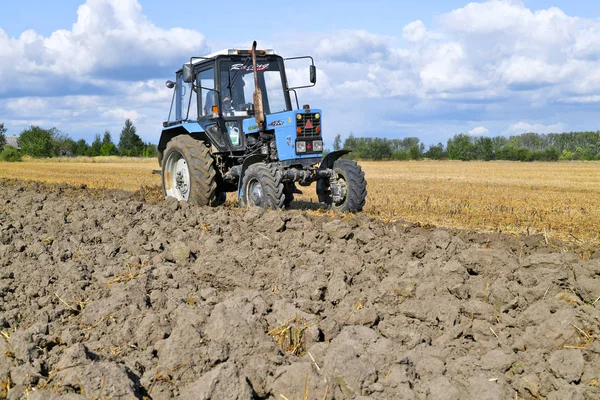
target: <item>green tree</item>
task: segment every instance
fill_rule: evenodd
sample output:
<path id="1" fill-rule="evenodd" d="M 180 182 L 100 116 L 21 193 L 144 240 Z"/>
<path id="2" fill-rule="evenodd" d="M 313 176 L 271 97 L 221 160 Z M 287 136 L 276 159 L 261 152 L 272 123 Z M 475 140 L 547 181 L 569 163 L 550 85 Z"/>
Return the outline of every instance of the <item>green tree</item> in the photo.
<path id="1" fill-rule="evenodd" d="M 442 143 L 438 143 L 437 145 L 430 145 L 429 149 L 424 154 L 427 158 L 435 160 L 440 160 L 444 158 L 445 157 L 443 145 Z"/>
<path id="2" fill-rule="evenodd" d="M 105 156 L 109 156 L 116 155 L 118 152 L 115 144 L 111 142 L 107 143 L 103 143 L 101 146 L 100 151 L 100 155 Z"/>
<path id="3" fill-rule="evenodd" d="M 53 137 L 54 145 L 54 155 L 59 156 L 71 156 L 76 154 L 76 142 L 70 138 L 68 134 L 55 130 Z"/>
<path id="4" fill-rule="evenodd" d="M 102 144 L 111 143 L 112 143 L 112 139 L 111 134 L 109 130 L 106 130 L 103 135 L 102 140 Z"/>
<path id="5" fill-rule="evenodd" d="M 15 148 L 10 146 L 6 146 L 3 151 L 0 152 L 0 161 L 15 162 L 23 161 L 21 159 L 21 152 Z"/>
<path id="6" fill-rule="evenodd" d="M 76 142 L 76 148 L 75 155 L 81 156 L 86 155 L 87 155 L 89 148 L 90 147 L 84 139 L 81 139 Z"/>
<path id="7" fill-rule="evenodd" d="M 398 150 L 394 152 L 393 151 L 391 158 L 393 160 L 399 160 L 401 161 L 410 159 L 410 155 L 408 151 L 406 150 Z"/>
<path id="8" fill-rule="evenodd" d="M 416 160 L 420 159 L 422 154 L 421 153 L 421 149 L 418 144 L 414 144 L 410 147 L 409 152 L 409 154 L 411 159 Z"/>
<path id="9" fill-rule="evenodd" d="M 120 155 L 125 156 L 141 156 L 144 148 L 144 143 L 140 137 L 136 132 L 136 128 L 131 120 L 127 119 L 121 133 L 118 146 L 118 150 Z"/>
<path id="10" fill-rule="evenodd" d="M 102 143 L 100 150 L 100 154 L 103 156 L 108 156 L 117 155 L 118 153 L 116 145 L 113 143 L 110 131 L 106 130 L 103 136 Z"/>
<path id="11" fill-rule="evenodd" d="M 333 146 L 334 151 L 336 151 L 341 150 L 342 146 L 341 135 L 339 134 L 337 134 L 334 139 Z"/>
<path id="12" fill-rule="evenodd" d="M 448 140 L 447 147 L 447 152 L 450 159 L 466 161 L 474 159 L 474 148 L 472 140 L 472 137 L 466 134 L 457 134 L 452 138 Z"/>
<path id="13" fill-rule="evenodd" d="M 367 150 L 367 159 L 377 160 L 388 159 L 392 156 L 392 150 L 389 142 L 387 138 L 365 138 L 365 142 Z"/>
<path id="14" fill-rule="evenodd" d="M 6 143 L 6 138 L 5 134 L 7 130 L 4 125 L 4 123 L 0 123 L 0 151 L 2 151 Z"/>
<path id="15" fill-rule="evenodd" d="M 96 134 L 94 140 L 89 148 L 88 147 L 87 155 L 92 157 L 101 155 L 101 151 L 102 143 L 101 139 L 100 134 Z"/>
<path id="16" fill-rule="evenodd" d="M 144 147 L 143 156 L 146 157 L 156 157 L 158 154 L 157 145 L 149 143 L 146 143 Z"/>
<path id="17" fill-rule="evenodd" d="M 44 129 L 38 126 L 32 126 L 24 130 L 20 133 L 19 142 L 23 153 L 37 158 L 42 157 L 50 157 L 54 156 L 55 144 L 54 136 L 57 131 L 55 128 L 49 129 Z"/>
<path id="18" fill-rule="evenodd" d="M 544 150 L 544 160 L 547 161 L 558 161 L 559 159 L 560 154 L 557 148 L 553 147 L 550 147 Z"/>
<path id="19" fill-rule="evenodd" d="M 489 161 L 494 159 L 494 144 L 492 139 L 488 137 L 481 136 L 476 138 L 475 139 L 474 147 L 476 158 L 485 161 Z"/>

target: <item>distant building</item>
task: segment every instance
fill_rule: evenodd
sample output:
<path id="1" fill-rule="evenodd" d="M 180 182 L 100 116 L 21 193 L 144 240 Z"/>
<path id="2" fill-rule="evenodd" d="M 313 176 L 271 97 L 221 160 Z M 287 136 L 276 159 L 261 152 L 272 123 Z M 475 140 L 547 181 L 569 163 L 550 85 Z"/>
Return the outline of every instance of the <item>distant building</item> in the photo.
<path id="1" fill-rule="evenodd" d="M 6 146 L 10 146 L 20 150 L 21 148 L 18 141 L 18 136 L 6 136 Z"/>

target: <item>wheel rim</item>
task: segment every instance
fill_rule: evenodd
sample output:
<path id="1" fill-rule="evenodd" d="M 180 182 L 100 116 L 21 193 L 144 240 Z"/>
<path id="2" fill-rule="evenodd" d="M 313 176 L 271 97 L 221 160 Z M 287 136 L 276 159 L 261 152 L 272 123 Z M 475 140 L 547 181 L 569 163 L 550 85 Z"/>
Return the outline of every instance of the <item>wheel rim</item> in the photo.
<path id="1" fill-rule="evenodd" d="M 345 203 L 347 199 L 348 189 L 347 183 L 345 177 L 341 174 L 338 173 L 338 178 L 336 184 L 338 188 L 338 192 L 339 194 L 338 199 L 334 199 L 334 203 L 337 207 L 341 206 Z"/>
<path id="2" fill-rule="evenodd" d="M 182 154 L 176 151 L 172 151 L 164 162 L 165 182 L 165 191 L 167 196 L 176 198 L 178 200 L 189 200 L 190 186 L 191 181 L 188 166 L 186 161 Z"/>
<path id="3" fill-rule="evenodd" d="M 248 201 L 250 205 L 259 206 L 263 203 L 264 196 L 264 192 L 263 188 L 261 184 L 258 180 L 254 179 L 248 184 L 247 197 Z"/>

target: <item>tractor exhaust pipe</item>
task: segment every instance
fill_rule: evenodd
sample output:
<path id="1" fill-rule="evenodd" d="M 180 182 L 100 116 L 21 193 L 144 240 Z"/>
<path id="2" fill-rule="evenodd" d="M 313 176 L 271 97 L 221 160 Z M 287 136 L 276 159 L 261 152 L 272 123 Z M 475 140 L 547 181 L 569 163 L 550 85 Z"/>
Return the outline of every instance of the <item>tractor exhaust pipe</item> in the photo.
<path id="1" fill-rule="evenodd" d="M 256 58 L 256 51 L 257 43 L 258 42 L 254 41 L 252 47 L 252 63 L 254 75 L 255 86 L 255 90 L 253 95 L 254 107 L 255 119 L 259 129 L 259 132 L 263 132 L 265 119 L 263 109 L 262 94 L 259 86 L 258 77 L 257 65 Z"/>

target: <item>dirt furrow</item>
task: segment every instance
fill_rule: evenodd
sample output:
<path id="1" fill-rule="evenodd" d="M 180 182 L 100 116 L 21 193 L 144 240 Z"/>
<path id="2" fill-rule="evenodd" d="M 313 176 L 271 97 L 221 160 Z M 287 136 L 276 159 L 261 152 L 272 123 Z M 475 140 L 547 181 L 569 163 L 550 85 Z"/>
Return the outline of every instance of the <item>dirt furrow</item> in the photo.
<path id="1" fill-rule="evenodd" d="M 279 398 L 342 399 L 595 399 L 599 398 L 600 344 L 600 259 L 584 260 L 546 245 L 542 236 L 518 238 L 422 228 L 408 224 L 385 224 L 363 215 L 330 218 L 310 215 L 303 211 L 265 212 L 259 209 L 191 208 L 176 201 L 146 202 L 142 194 L 0 180 L 0 397 L 27 398 L 272 399 Z"/>

